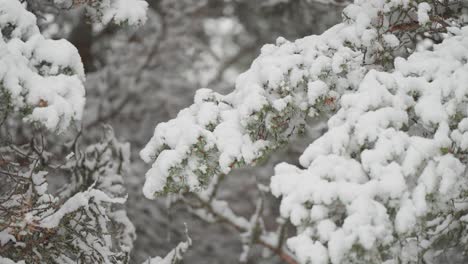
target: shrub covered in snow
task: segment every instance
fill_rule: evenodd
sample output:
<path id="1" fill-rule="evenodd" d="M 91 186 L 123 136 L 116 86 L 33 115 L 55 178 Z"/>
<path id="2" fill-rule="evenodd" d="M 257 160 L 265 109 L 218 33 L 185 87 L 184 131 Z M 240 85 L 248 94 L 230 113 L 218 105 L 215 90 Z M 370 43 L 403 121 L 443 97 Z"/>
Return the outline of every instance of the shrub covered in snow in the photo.
<path id="1" fill-rule="evenodd" d="M 0 41 L 2 56 L 0 62 L 2 108 L 5 112 L 18 111 L 27 119 L 44 125 L 48 129 L 62 131 L 68 128 L 73 120 L 80 120 L 85 102 L 85 91 L 83 86 L 84 72 L 80 57 L 75 47 L 65 40 L 52 40 L 44 38 L 36 25 L 36 17 L 25 9 L 19 1 L 3 0 L 0 4 L 0 24 L 2 36 Z"/>
<path id="2" fill-rule="evenodd" d="M 70 155 L 64 165 L 55 168 L 50 159 L 51 154 L 43 151 L 44 146 L 34 146 L 33 150 L 17 147 L 13 145 L 2 147 L 2 174 L 5 178 L 2 182 L 2 207 L 0 211 L 2 229 L 0 238 L 2 249 L 2 256 L 26 263 L 86 263 L 94 262 L 103 263 L 127 263 L 135 235 L 134 227 L 127 217 L 122 205 L 126 199 L 122 176 L 128 160 L 128 145 L 118 143 L 109 129 L 102 143 L 90 146 L 84 152 Z M 72 179 L 56 195 L 48 191 L 47 177 L 57 176 L 56 174 L 64 175 Z M 33 151 L 40 148 L 37 152 Z"/>
<path id="3" fill-rule="evenodd" d="M 297 227 L 297 233 L 288 239 L 286 245 L 293 257 L 283 258 L 291 263 L 422 263 L 433 260 L 444 249 L 462 247 L 467 244 L 468 194 L 468 179 L 466 174 L 468 78 L 468 31 L 466 16 L 466 4 L 462 1 L 415 1 L 391 0 L 357 1 L 343 11 L 343 22 L 316 36 L 311 36 L 291 42 L 279 38 L 276 45 L 266 45 L 249 70 L 238 77 L 234 91 L 226 96 L 207 89 L 198 90 L 192 106 L 181 111 L 176 118 L 157 126 L 153 137 L 141 153 L 142 159 L 154 165 L 147 173 L 143 192 L 149 199 L 167 193 L 194 192 L 205 211 L 204 217 L 227 222 L 249 234 L 249 224 L 263 231 L 260 220 L 247 221 L 235 217 L 227 206 L 213 198 L 213 189 L 221 178 L 235 168 L 256 164 L 270 153 L 288 143 L 291 137 L 304 131 L 307 123 L 324 117 L 328 119 L 328 131 L 309 145 L 300 159 L 301 168 L 284 163 L 277 166 L 270 186 L 272 194 L 281 198 L 281 214 Z M 262 234 L 253 236 L 253 240 L 277 252 L 282 247 L 279 237 Z"/>
<path id="4" fill-rule="evenodd" d="M 81 132 L 73 133 L 76 122 L 81 120 L 85 99 L 85 90 L 83 84 L 85 77 L 81 59 L 76 48 L 67 41 L 48 39 L 42 35 L 36 23 L 36 16 L 26 9 L 31 7 L 17 0 L 0 0 L 0 178 L 0 263 L 128 263 L 135 236 L 135 229 L 126 214 L 123 204 L 126 200 L 123 176 L 127 173 L 129 160 L 129 145 L 120 143 L 114 137 L 112 129 L 106 128 L 102 141 L 84 148 L 80 142 Z M 112 12 L 114 21 L 134 23 L 143 21 L 146 2 L 139 1 L 140 8 L 127 8 L 126 1 L 93 1 L 97 10 L 103 8 L 105 14 Z M 48 181 L 51 177 L 63 179 L 63 186 L 49 186 Z M 53 143 L 48 140 L 50 134 L 54 135 Z"/>
<path id="5" fill-rule="evenodd" d="M 181 111 L 176 118 L 158 125 L 151 140 L 141 152 L 142 159 L 151 165 L 143 190 L 146 197 L 154 199 L 160 195 L 173 194 L 169 203 L 182 202 L 190 207 L 190 212 L 208 223 L 222 222 L 239 232 L 242 245 L 241 263 L 248 263 L 254 245 L 261 245 L 287 264 L 310 263 L 314 264 L 369 263 L 399 264 L 408 263 L 435 263 L 440 253 L 450 249 L 465 253 L 468 249 L 468 178 L 466 172 L 468 145 L 468 16 L 466 0 L 357 0 L 343 10 L 343 21 L 319 35 L 310 36 L 291 42 L 279 37 L 275 44 L 265 45 L 249 69 L 238 77 L 233 92 L 226 95 L 204 88 L 196 93 L 193 105 Z M 123 206 L 127 199 L 123 178 L 129 174 L 129 144 L 116 141 L 112 128 L 106 126 L 100 142 L 91 145 L 85 137 L 88 130 L 106 118 L 99 116 L 89 127 L 80 128 L 85 101 L 84 70 L 77 49 L 67 41 L 50 39 L 38 28 L 37 17 L 78 7 L 82 8 L 90 20 L 103 24 L 138 25 L 146 21 L 147 2 L 140 0 L 0 0 L 0 263 L 131 263 L 130 254 L 136 234 Z M 221 200 L 218 190 L 233 169 L 257 165 L 311 127 L 318 127 L 324 119 L 327 129 L 306 148 L 296 165 L 281 163 L 276 166 L 269 186 L 258 184 L 255 190 L 259 195 L 253 216 L 238 215 L 228 202 Z M 158 32 L 157 42 L 146 59 L 135 58 L 137 74 L 123 84 L 131 86 L 142 80 L 141 70 L 148 68 L 156 53 L 161 52 L 159 40 L 176 33 L 167 31 L 168 15 L 162 11 L 158 14 L 161 25 L 149 28 Z M 163 257 L 149 258 L 145 263 L 178 263 L 193 241 L 189 238 Z M 279 198 L 281 217 L 276 221 L 264 218 L 265 198 L 269 194 Z M 117 114 L 140 90 L 129 87 L 118 106 Z M 124 68 L 124 62 L 134 53 L 108 61 Z M 337 5 L 348 1 L 320 0 L 325 3 Z M 264 1 L 266 6 L 288 1 Z M 156 7 L 172 3 L 154 1 Z M 188 11 L 196 13 L 203 3 Z M 287 231 L 289 224 L 295 228 L 293 234 Z M 116 65 L 110 65 L 103 73 L 111 71 Z"/>

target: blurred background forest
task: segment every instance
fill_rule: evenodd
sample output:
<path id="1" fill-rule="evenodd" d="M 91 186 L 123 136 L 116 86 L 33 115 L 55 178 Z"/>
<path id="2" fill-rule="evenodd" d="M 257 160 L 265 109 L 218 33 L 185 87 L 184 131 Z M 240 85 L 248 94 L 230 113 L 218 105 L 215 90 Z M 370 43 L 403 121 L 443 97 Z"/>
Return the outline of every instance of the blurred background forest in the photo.
<path id="1" fill-rule="evenodd" d="M 133 253 L 134 264 L 152 255 L 163 255 L 179 242 L 185 239 L 184 224 L 188 226 L 189 234 L 195 243 L 186 258 L 192 263 L 238 263 L 242 245 L 239 234 L 226 225 L 201 221 L 182 204 L 173 204 L 171 197 L 161 197 L 153 201 L 144 198 L 141 189 L 148 166 L 140 160 L 138 153 L 151 136 L 156 125 L 172 118 L 183 108 L 191 105 L 196 89 L 208 87 L 218 92 L 225 93 L 232 90 L 236 76 L 247 69 L 264 44 L 274 43 L 279 36 L 292 40 L 313 34 L 319 34 L 340 21 L 340 12 L 347 2 L 341 1 L 322 3 L 318 1 L 300 0 L 147 0 L 149 4 L 148 19 L 144 26 L 137 28 L 91 23 L 80 9 L 56 12 L 43 4 L 38 14 L 40 26 L 45 34 L 53 38 L 66 38 L 77 47 L 84 63 L 87 77 L 86 85 L 87 101 L 83 123 L 84 139 L 91 142 L 100 136 L 100 127 L 105 122 L 113 127 L 118 139 L 131 144 L 132 154 L 131 173 L 125 178 L 129 197 L 127 208 L 129 216 L 136 227 L 138 236 Z M 254 174 L 249 169 L 236 171 L 224 183 L 218 194 L 220 199 L 228 201 L 237 214 L 248 217 L 255 211 L 255 200 L 259 194 L 257 183 L 268 184 L 278 159 L 273 156 Z M 276 156 L 282 156 L 283 161 L 294 163 L 307 145 L 297 142 Z M 270 194 L 264 213 L 271 222 L 264 225 L 274 225 L 278 215 L 277 202 Z M 273 256 L 265 259 L 262 263 L 282 263 Z M 259 247 L 254 254 L 265 254 Z M 260 263 L 256 258 L 252 258 L 250 263 Z M 311 133 L 305 138 L 316 136 Z"/>

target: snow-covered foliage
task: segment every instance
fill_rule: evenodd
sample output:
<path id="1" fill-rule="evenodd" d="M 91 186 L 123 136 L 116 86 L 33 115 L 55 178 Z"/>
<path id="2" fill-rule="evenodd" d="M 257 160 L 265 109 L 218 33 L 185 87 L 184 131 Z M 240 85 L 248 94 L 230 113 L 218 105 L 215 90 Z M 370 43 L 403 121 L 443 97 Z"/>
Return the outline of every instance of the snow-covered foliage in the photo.
<path id="1" fill-rule="evenodd" d="M 184 255 L 192 244 L 192 241 L 190 237 L 187 237 L 187 241 L 185 242 L 181 242 L 163 258 L 159 257 L 152 258 L 145 261 L 141 264 L 175 264 L 180 263 L 183 259 Z"/>
<path id="2" fill-rule="evenodd" d="M 356 90 L 368 69 L 368 64 L 383 68 L 391 67 L 394 56 L 408 52 L 402 40 L 408 37 L 399 29 L 407 20 L 397 19 L 400 12 L 417 12 L 419 8 L 396 1 L 388 3 L 384 1 L 362 1 L 362 3 L 347 7 L 344 12 L 345 22 L 335 26 L 319 36 L 310 36 L 292 43 L 279 37 L 276 45 L 267 45 L 262 48 L 262 54 L 255 60 L 250 69 L 237 78 L 235 91 L 225 96 L 204 88 L 197 92 L 194 105 L 181 111 L 176 119 L 157 125 L 153 138 L 141 152 L 141 157 L 147 162 L 155 161 L 152 169 L 148 172 L 144 192 L 150 198 L 155 193 L 186 188 L 193 191 L 206 184 L 211 175 L 230 172 L 231 168 L 245 164 L 254 164 L 267 153 L 277 148 L 288 140 L 291 135 L 302 132 L 306 116 L 314 116 L 335 109 L 340 95 L 350 90 Z M 438 35 L 431 31 L 432 25 L 415 29 L 419 34 Z"/>
<path id="3" fill-rule="evenodd" d="M 468 82 L 468 27 L 464 27 L 438 45 L 432 46 L 433 50 L 415 52 L 407 60 L 399 58 L 395 61 L 395 70 L 391 73 L 371 70 L 364 78 L 356 92 L 344 95 L 341 99 L 341 109 L 328 121 L 329 131 L 310 145 L 301 157 L 300 162 L 305 169 L 286 164 L 278 164 L 271 184 L 273 195 L 282 196 L 281 213 L 300 229 L 299 234 L 288 241 L 289 247 L 294 250 L 301 262 L 331 263 L 419 263 L 428 250 L 443 243 L 445 247 L 466 240 L 466 223 L 462 219 L 467 213 L 468 179 L 465 174 L 466 150 L 466 136 Z"/>
<path id="4" fill-rule="evenodd" d="M 47 153 L 34 153 L 28 154 L 28 150 L 10 146 L 2 147 L 2 177 L 4 177 L 1 197 L 2 204 L 0 226 L 2 230 L 0 238 L 3 256 L 16 261 L 24 261 L 28 263 L 69 263 L 97 261 L 101 263 L 127 263 L 135 236 L 135 229 L 127 217 L 122 205 L 126 200 L 122 175 L 128 159 L 128 145 L 118 143 L 113 137 L 112 131 L 108 130 L 102 142 L 88 147 L 85 152 L 70 155 L 63 167 L 53 169 L 46 159 Z M 54 177 L 58 173 L 74 179 L 53 195 L 49 190 L 47 177 Z M 21 157 L 24 159 L 20 165 L 14 162 Z"/>
<path id="5" fill-rule="evenodd" d="M 0 41 L 1 50 L 0 71 L 2 106 L 7 108 L 11 111 L 20 112 L 26 119 L 39 123 L 50 130 L 64 131 L 74 121 L 81 119 L 85 100 L 85 91 L 83 86 L 84 72 L 80 57 L 75 47 L 65 40 L 53 40 L 44 38 L 36 25 L 36 18 L 32 13 L 28 12 L 20 2 L 15 0 L 0 0 L 0 25 L 2 37 Z"/>
<path id="6" fill-rule="evenodd" d="M 262 44 L 272 42 L 280 35 L 290 39 L 321 32 L 338 22 L 341 16 L 341 7 L 323 5 L 307 0 L 297 0 L 268 5 L 265 1 L 242 0 L 238 1 L 160 0 L 148 2 L 150 7 L 146 24 L 136 29 L 129 27 L 112 31 L 113 25 L 102 26 L 94 23 L 91 36 L 80 28 L 89 25 L 71 24 L 73 30 L 71 40 L 76 39 L 78 48 L 81 40 L 89 39 L 92 44 L 90 58 L 94 67 L 84 67 L 90 69 L 86 76 L 87 102 L 83 121 L 89 138 L 102 121 L 111 124 L 119 137 L 132 144 L 132 175 L 143 175 L 148 168 L 138 157 L 138 152 L 149 140 L 156 124 L 174 117 L 180 110 L 193 102 L 193 95 L 199 87 L 209 87 L 218 92 L 230 91 L 236 76 L 246 69 L 258 54 Z M 155 254 L 162 256 L 171 250 L 185 236 L 181 230 L 186 222 L 196 242 L 187 254 L 188 261 L 195 263 L 217 263 L 220 259 L 228 263 L 238 262 L 239 240 L 237 233 L 228 235 L 220 229 L 223 223 L 208 225 L 189 212 L 185 203 L 177 203 L 168 208 L 166 199 L 162 197 L 155 201 L 146 199 L 141 193 L 144 177 L 129 177 L 126 182 L 129 193 L 128 210 L 129 216 L 137 227 L 152 225 L 149 229 L 137 228 L 138 237 L 133 253 L 133 261 L 140 262 Z M 244 172 L 236 171 L 242 177 L 228 177 L 222 182 L 218 195 L 218 201 L 227 202 L 233 211 L 249 219 L 256 200 L 255 179 Z M 273 171 L 272 167 L 275 162 L 273 157 L 259 170 L 255 171 L 258 180 L 266 185 Z M 274 223 L 279 213 L 273 206 L 274 197 L 268 194 L 263 216 Z M 289 161 L 296 160 L 302 145 L 294 143 L 288 147 Z M 249 261 L 259 259 L 262 254 L 254 244 L 248 256 Z M 275 255 L 270 255 L 261 263 L 271 263 L 278 259 Z M 70 23 L 70 19 L 63 18 L 65 23 L 56 23 L 60 25 Z M 79 53 L 87 54 L 84 46 Z"/>
<path id="7" fill-rule="evenodd" d="M 123 180 L 129 169 L 129 145 L 117 142 L 111 128 L 107 127 L 100 142 L 83 149 L 81 137 L 84 132 L 73 133 L 74 123 L 81 120 L 85 101 L 84 72 L 81 59 L 76 48 L 69 41 L 48 39 L 39 31 L 36 15 L 28 10 L 31 6 L 18 0 L 0 0 L 0 47 L 0 178 L 0 263 L 128 263 L 135 238 L 135 228 L 127 216 L 124 206 L 127 198 Z M 117 7 L 106 1 L 102 1 L 115 9 L 114 20 L 122 22 L 140 23 L 146 3 L 134 8 L 122 2 Z"/>
<path id="8" fill-rule="evenodd" d="M 322 33 L 291 42 L 279 37 L 274 45 L 265 45 L 249 70 L 238 77 L 233 93 L 221 94 L 258 49 L 258 42 L 266 43 L 280 35 L 291 38 L 322 32 L 349 1 L 343 0 L 200 1 L 196 0 L 81 0 L 0 0 L 0 183 L 0 263 L 142 263 L 145 249 L 169 252 L 168 256 L 149 259 L 145 263 L 178 263 L 189 248 L 217 252 L 188 259 L 187 263 L 212 263 L 211 257 L 234 255 L 241 249 L 240 263 L 264 263 L 252 257 L 262 255 L 268 263 L 376 263 L 436 263 L 442 252 L 467 252 L 468 190 L 465 162 L 468 145 L 467 88 L 468 37 L 466 0 L 357 0 L 343 11 L 343 22 Z M 188 99 L 194 86 L 211 88 L 197 91 L 193 105 L 181 111 L 175 119 L 158 125 L 150 142 L 141 152 L 141 157 L 153 166 L 148 172 L 143 190 L 148 199 L 172 192 L 167 203 L 175 207 L 182 202 L 196 218 L 194 240 L 205 239 L 213 244 L 185 242 L 174 246 L 185 235 L 175 227 L 183 218 L 165 208 L 162 201 L 146 206 L 132 190 L 143 178 L 125 176 L 139 173 L 146 168 L 138 160 L 130 165 L 130 147 L 116 140 L 111 128 L 106 125 L 103 138 L 96 128 L 103 122 L 112 122 L 119 138 L 126 138 L 139 149 L 153 130 L 154 124 L 173 115 Z M 227 176 L 235 169 L 260 164 L 271 154 L 282 156 L 280 150 L 305 131 L 308 138 L 293 142 L 302 150 L 310 143 L 297 164 L 279 163 L 268 187 L 264 171 L 236 170 L 237 177 Z M 131 218 L 140 220 L 139 233 L 145 235 L 138 253 L 129 258 L 137 233 L 124 208 L 127 198 L 125 185 L 130 186 Z M 213 223 L 221 223 L 240 235 L 236 245 L 223 234 L 212 234 Z M 117 30 L 118 25 L 138 25 L 148 22 L 142 30 L 131 27 Z M 88 106 L 84 112 L 85 83 Z M 208 231 L 198 227 L 209 222 Z M 290 163 L 293 155 L 282 155 Z M 67 36 L 72 44 L 58 39 Z"/>
<path id="9" fill-rule="evenodd" d="M 281 198 L 281 214 L 297 227 L 297 234 L 289 239 L 287 245 L 299 263 L 419 263 L 433 260 L 440 250 L 466 244 L 466 230 L 468 184 L 465 170 L 468 75 L 468 31 L 464 3 L 459 1 L 391 1 L 378 0 L 374 1 L 357 1 L 343 10 L 343 22 L 317 36 L 310 36 L 291 43 L 280 37 L 275 45 L 266 45 L 249 70 L 238 77 L 234 91 L 225 96 L 206 89 L 198 90 L 192 106 L 181 111 L 175 119 L 158 125 L 151 140 L 141 152 L 142 159 L 154 165 L 147 173 L 143 192 L 149 198 L 170 192 L 198 192 L 210 185 L 211 180 L 229 173 L 233 168 L 256 164 L 268 154 L 287 143 L 292 136 L 303 131 L 308 120 L 329 115 L 328 132 L 308 146 L 300 160 L 303 169 L 287 164 L 278 165 L 271 182 L 272 193 Z"/>

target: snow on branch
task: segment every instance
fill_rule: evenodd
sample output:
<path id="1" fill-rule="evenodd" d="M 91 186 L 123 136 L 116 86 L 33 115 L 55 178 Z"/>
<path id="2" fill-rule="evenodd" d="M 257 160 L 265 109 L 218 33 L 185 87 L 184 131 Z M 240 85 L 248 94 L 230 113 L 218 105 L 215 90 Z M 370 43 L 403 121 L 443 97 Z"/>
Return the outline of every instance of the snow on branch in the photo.
<path id="1" fill-rule="evenodd" d="M 188 230 L 186 230 L 187 240 L 188 241 L 182 242 L 181 242 L 163 258 L 159 257 L 152 258 L 145 261 L 141 264 L 176 264 L 181 263 L 184 257 L 184 255 L 189 249 L 192 245 L 192 241 L 190 237 L 188 235 Z"/>
<path id="2" fill-rule="evenodd" d="M 367 73 L 356 92 L 344 95 L 341 99 L 341 109 L 328 121 L 329 131 L 310 145 L 299 159 L 305 170 L 286 164 L 277 165 L 271 184 L 273 195 L 282 196 L 280 211 L 283 217 L 288 217 L 300 232 L 286 242 L 303 263 L 419 263 L 429 250 L 449 248 L 468 238 L 467 225 L 462 219 L 468 212 L 468 179 L 466 175 L 466 165 L 468 145 L 468 27 L 449 29 L 453 34 L 440 44 L 432 46 L 430 50 L 416 51 L 408 59 L 396 58 L 394 71 L 390 73 L 372 70 Z"/>
<path id="3" fill-rule="evenodd" d="M 385 69 L 393 67 L 393 60 L 397 55 L 406 54 L 410 48 L 415 48 L 414 44 L 410 41 L 412 34 L 424 34 L 437 38 L 445 29 L 438 21 L 414 27 L 410 33 L 399 27 L 403 24 L 412 22 L 412 15 L 427 12 L 427 7 L 420 11 L 417 5 L 408 4 L 404 1 L 361 1 L 347 7 L 343 13 L 344 21 L 318 36 L 309 36 L 291 43 L 280 37 L 275 45 L 266 45 L 262 48 L 261 55 L 254 61 L 249 70 L 238 77 L 234 92 L 224 96 L 207 89 L 202 89 L 197 92 L 193 105 L 181 111 L 175 119 L 158 125 L 152 138 L 140 154 L 143 160 L 154 165 L 146 174 L 146 182 L 143 189 L 144 193 L 150 199 L 156 195 L 183 190 L 198 191 L 206 186 L 213 175 L 229 173 L 232 168 L 253 165 L 267 156 L 271 152 L 286 143 L 291 136 L 302 132 L 307 118 L 334 112 L 338 108 L 340 97 L 344 94 L 355 91 L 370 68 Z"/>
<path id="4" fill-rule="evenodd" d="M 468 185 L 466 170 L 468 143 L 468 28 L 463 17 L 467 10 L 460 1 L 425 1 L 374 1 L 357 1 L 343 10 L 343 22 L 316 36 L 311 36 L 291 42 L 278 38 L 276 45 L 265 45 L 249 70 L 238 77 L 234 91 L 224 96 L 204 88 L 197 92 L 193 105 L 181 111 L 175 119 L 158 125 L 152 138 L 140 154 L 143 160 L 154 165 L 147 173 L 143 192 L 149 198 L 172 192 L 193 192 L 213 218 L 230 223 L 235 228 L 249 233 L 250 225 L 244 217 L 241 225 L 225 216 L 226 210 L 217 210 L 216 200 L 198 192 L 210 185 L 210 181 L 230 172 L 233 168 L 253 165 L 303 130 L 308 119 L 329 114 L 328 131 L 309 146 L 300 158 L 302 168 L 282 163 L 277 166 L 270 186 L 273 194 L 281 199 L 281 214 L 297 227 L 297 234 L 286 241 L 299 263 L 329 264 L 352 263 L 422 263 L 429 255 L 436 256 L 437 250 L 460 246 L 460 241 L 467 241 Z M 230 208 L 224 203 L 221 208 Z"/>
<path id="5" fill-rule="evenodd" d="M 39 30 L 34 12 L 41 13 L 34 7 L 47 9 L 43 2 L 16 0 L 0 0 L 0 142 L 0 175 L 1 179 L 0 210 L 0 263 L 129 263 L 130 253 L 136 236 L 135 228 L 128 218 L 123 204 L 126 200 L 123 178 L 129 166 L 129 145 L 120 143 L 115 139 L 112 129 L 106 127 L 103 140 L 81 151 L 78 143 L 82 131 L 70 142 L 56 134 L 67 131 L 75 122 L 81 120 L 85 101 L 85 90 L 83 85 L 85 78 L 82 62 L 76 48 L 66 40 L 54 40 L 45 38 Z M 53 4 L 70 3 L 72 7 L 79 2 L 103 17 L 118 23 L 138 24 L 143 22 L 147 3 L 141 0 L 109 1 L 64 1 L 56 0 Z M 52 177 L 64 180 L 63 189 L 49 188 L 47 180 Z M 60 152 L 54 154 L 46 151 L 53 140 L 52 149 Z M 54 139 L 46 137 L 47 132 L 54 132 Z M 25 125 L 24 121 L 31 122 L 32 126 Z"/>
<path id="6" fill-rule="evenodd" d="M 102 142 L 89 146 L 84 153 L 75 147 L 76 153 L 66 158 L 67 162 L 59 168 L 52 169 L 47 160 L 41 160 L 42 156 L 26 149 L 13 146 L 2 147 L 2 165 L 0 169 L 4 191 L 0 196 L 0 254 L 11 260 L 23 260 L 27 263 L 76 263 L 77 261 L 107 263 L 129 263 L 130 254 L 135 238 L 135 228 L 127 216 L 123 204 L 126 200 L 125 189 L 123 185 L 122 168 L 128 161 L 128 145 L 116 141 L 111 130 L 107 130 Z M 47 180 L 48 175 L 59 172 L 69 179 L 63 190 L 51 194 Z M 25 160 L 17 164 L 18 155 Z"/>
<path id="7" fill-rule="evenodd" d="M 186 242 L 182 242 L 180 243 L 171 251 L 163 258 L 159 257 L 156 257 L 148 260 L 142 263 L 143 264 L 176 264 L 183 260 L 183 254 L 188 250 L 191 245 L 191 241 L 190 239 Z"/>
<path id="8" fill-rule="evenodd" d="M 126 202 L 126 198 L 112 198 L 103 192 L 99 190 L 95 189 L 90 189 L 86 191 L 78 193 L 66 201 L 57 211 L 41 220 L 40 222 L 40 226 L 46 228 L 56 228 L 59 224 L 62 219 L 67 215 L 75 212 L 82 207 L 88 207 L 91 199 L 93 202 L 100 203 L 104 202 L 109 203 L 113 203 L 122 204 Z"/>
<path id="9" fill-rule="evenodd" d="M 0 62 L 0 94 L 2 98 L 2 103 L 9 106 L 9 111 L 19 111 L 27 120 L 39 123 L 50 130 L 64 131 L 73 121 L 81 120 L 82 113 L 85 101 L 85 91 L 83 86 L 84 72 L 80 57 L 76 48 L 65 40 L 52 40 L 44 38 L 36 25 L 36 19 L 33 14 L 25 10 L 24 6 L 17 0 L 0 0 L 0 26 L 2 38 L 0 40 L 1 57 Z"/>

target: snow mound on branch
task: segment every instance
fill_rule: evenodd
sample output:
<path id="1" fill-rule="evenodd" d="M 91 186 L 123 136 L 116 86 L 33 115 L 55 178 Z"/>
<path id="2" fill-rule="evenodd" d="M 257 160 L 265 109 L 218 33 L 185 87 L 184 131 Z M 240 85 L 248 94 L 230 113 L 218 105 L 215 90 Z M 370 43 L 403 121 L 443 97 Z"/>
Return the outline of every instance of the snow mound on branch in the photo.
<path id="1" fill-rule="evenodd" d="M 325 249 L 332 264 L 348 263 L 358 259 L 363 263 L 399 259 L 406 263 L 431 246 L 439 238 L 448 233 L 457 225 L 452 216 L 468 205 L 465 197 L 468 190 L 468 179 L 465 175 L 465 165 L 468 134 L 467 130 L 468 112 L 468 27 L 463 27 L 457 36 L 450 37 L 429 51 L 416 52 L 406 60 L 401 58 L 395 59 L 395 72 L 389 73 L 372 70 L 366 75 L 356 92 L 344 95 L 341 99 L 341 109 L 328 121 L 329 131 L 309 146 L 300 158 L 300 163 L 305 169 L 286 164 L 279 164 L 271 181 L 272 194 L 282 197 L 280 211 L 283 216 L 289 218 L 294 225 L 298 226 L 299 234 L 288 241 L 288 245 L 300 259 L 302 263 L 328 263 L 327 258 L 321 257 L 319 262 L 314 252 Z"/>
<path id="2" fill-rule="evenodd" d="M 72 197 L 67 200 L 57 211 L 41 220 L 40 226 L 47 228 L 55 228 L 59 225 L 61 220 L 68 214 L 72 213 L 76 211 L 82 207 L 88 207 L 91 199 L 97 204 L 104 203 L 122 204 L 126 202 L 126 198 L 111 198 L 105 193 L 99 190 L 95 189 L 90 189 L 84 192 L 80 192 L 76 194 Z"/>
<path id="3" fill-rule="evenodd" d="M 81 120 L 85 99 L 85 92 L 83 84 L 85 78 L 81 59 L 76 48 L 66 40 L 55 40 L 45 39 L 40 33 L 36 25 L 36 19 L 33 14 L 25 10 L 23 5 L 19 1 L 11 0 L 0 0 L 0 26 L 1 30 L 0 49 L 0 92 L 4 94 L 8 104 L 15 110 L 22 112 L 27 120 L 40 123 L 50 130 L 64 131 L 74 120 Z"/>
<path id="4" fill-rule="evenodd" d="M 147 260 L 142 263 L 143 264 L 169 264 L 178 263 L 183 260 L 184 255 L 192 244 L 192 240 L 188 237 L 186 242 L 181 242 L 163 258 L 161 257 L 155 257 Z"/>
<path id="5" fill-rule="evenodd" d="M 147 19 L 146 14 L 148 6 L 148 2 L 141 0 L 115 0 L 111 2 L 111 3 L 108 9 L 104 13 L 104 20 L 112 20 L 116 23 L 120 24 L 123 23 L 127 23 L 130 25 L 137 25 L 145 23 Z"/>

